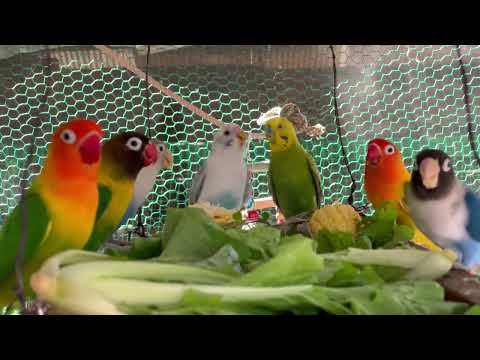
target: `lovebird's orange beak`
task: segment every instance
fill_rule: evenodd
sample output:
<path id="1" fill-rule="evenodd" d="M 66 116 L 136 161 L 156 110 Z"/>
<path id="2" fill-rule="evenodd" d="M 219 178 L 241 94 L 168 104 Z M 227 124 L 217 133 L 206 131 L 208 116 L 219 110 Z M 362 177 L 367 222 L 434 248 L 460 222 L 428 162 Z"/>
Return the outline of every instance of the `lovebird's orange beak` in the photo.
<path id="1" fill-rule="evenodd" d="M 248 138 L 248 134 L 245 131 L 241 130 L 240 131 L 237 136 L 241 145 L 242 146 L 243 146 L 245 142 L 246 142 Z"/>
<path id="2" fill-rule="evenodd" d="M 164 162 L 163 167 L 167 169 L 172 169 L 173 167 L 173 156 L 171 152 L 167 151 L 167 152 L 164 157 Z"/>

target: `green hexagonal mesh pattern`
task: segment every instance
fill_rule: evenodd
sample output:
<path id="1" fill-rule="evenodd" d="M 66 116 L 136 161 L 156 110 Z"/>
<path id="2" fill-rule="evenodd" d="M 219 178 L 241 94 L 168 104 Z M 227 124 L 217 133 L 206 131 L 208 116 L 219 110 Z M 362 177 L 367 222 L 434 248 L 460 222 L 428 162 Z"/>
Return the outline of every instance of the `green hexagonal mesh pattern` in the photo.
<path id="1" fill-rule="evenodd" d="M 348 161 L 359 187 L 354 195 L 356 206 L 366 203 L 363 187 L 363 162 L 366 142 L 373 137 L 384 137 L 393 141 L 401 147 L 407 165 L 411 168 L 413 155 L 426 146 L 442 148 L 454 158 L 459 177 L 476 191 L 480 188 L 479 169 L 473 158 L 468 138 L 460 68 L 455 46 L 336 46 L 338 73 L 337 100 Z M 81 66 L 43 66 L 40 55 L 4 60 L 0 66 L 0 78 L 3 84 L 0 94 L 0 182 L 0 213 L 3 219 L 18 202 L 22 181 L 28 183 L 37 174 L 46 155 L 46 147 L 53 131 L 60 123 L 77 116 L 96 119 L 106 131 L 107 137 L 122 131 L 147 129 L 144 81 L 124 68 L 116 66 L 98 66 L 92 69 L 92 62 L 76 60 Z M 333 109 L 331 61 L 328 46 L 315 46 L 311 53 L 325 62 L 314 62 L 311 57 L 299 58 L 299 47 L 289 46 L 292 61 L 283 58 L 278 65 L 268 65 L 268 61 L 253 61 L 235 64 L 218 60 L 214 63 L 192 60 L 152 67 L 149 72 L 154 78 L 199 108 L 226 123 L 235 122 L 248 131 L 261 132 L 255 120 L 270 108 L 290 102 L 297 103 L 311 125 L 321 123 L 328 130 L 321 140 L 302 138 L 303 145 L 314 157 L 321 172 L 326 202 L 341 201 L 346 203 L 350 190 L 350 177 L 343 162 Z M 152 135 L 166 141 L 174 156 L 175 165 L 172 171 L 163 171 L 143 210 L 146 223 L 149 227 L 161 225 L 167 207 L 186 207 L 191 178 L 208 154 L 208 147 L 216 127 L 151 87 L 151 104 Z M 461 46 L 469 86 L 477 145 L 479 143 L 478 114 L 480 103 L 480 46 Z M 249 163 L 268 160 L 269 152 L 265 140 L 254 140 L 250 142 Z M 269 196 L 266 173 L 257 173 L 253 179 L 255 198 Z M 25 174 L 23 169 L 34 126 L 38 126 L 40 135 L 35 139 L 35 161 Z M 210 57 L 225 46 L 194 46 L 198 59 Z M 230 46 L 232 54 L 248 54 L 260 47 Z M 263 46 L 264 54 L 275 50 L 275 46 Z M 47 107 L 41 105 L 47 90 Z"/>

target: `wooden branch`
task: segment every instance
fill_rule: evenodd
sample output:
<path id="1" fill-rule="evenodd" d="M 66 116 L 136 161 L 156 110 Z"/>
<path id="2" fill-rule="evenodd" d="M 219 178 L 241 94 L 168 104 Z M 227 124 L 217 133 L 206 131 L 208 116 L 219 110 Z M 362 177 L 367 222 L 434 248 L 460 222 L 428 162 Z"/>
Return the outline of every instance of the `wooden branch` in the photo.
<path id="1" fill-rule="evenodd" d="M 222 127 L 224 123 L 203 111 L 172 91 L 150 76 L 148 76 L 148 80 L 149 84 L 167 96 L 173 99 L 186 108 L 197 115 L 215 125 L 218 127 Z M 94 45 L 97 49 L 113 60 L 119 65 L 124 67 L 142 79 L 146 79 L 146 74 L 121 54 L 117 54 L 111 49 L 107 46 L 103 45 Z"/>

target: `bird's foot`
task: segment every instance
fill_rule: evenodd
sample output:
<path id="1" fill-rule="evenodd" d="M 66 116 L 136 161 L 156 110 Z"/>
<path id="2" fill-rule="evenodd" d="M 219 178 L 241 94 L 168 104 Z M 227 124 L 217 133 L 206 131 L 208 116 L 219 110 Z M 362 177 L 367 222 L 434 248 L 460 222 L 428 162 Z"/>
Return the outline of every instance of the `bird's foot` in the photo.
<path id="1" fill-rule="evenodd" d="M 362 205 L 360 206 L 354 207 L 354 210 L 361 215 L 364 216 L 365 211 L 369 210 L 369 205 L 365 204 L 366 205 Z"/>
<path id="2" fill-rule="evenodd" d="M 142 224 L 138 225 L 136 229 L 135 228 L 135 233 L 139 236 L 145 238 L 147 237 L 146 232 L 144 225 L 140 225 Z"/>
<path id="3" fill-rule="evenodd" d="M 22 309 L 21 314 L 24 315 L 47 315 L 50 307 L 49 305 L 39 300 L 34 301 L 26 304 L 24 308 Z"/>

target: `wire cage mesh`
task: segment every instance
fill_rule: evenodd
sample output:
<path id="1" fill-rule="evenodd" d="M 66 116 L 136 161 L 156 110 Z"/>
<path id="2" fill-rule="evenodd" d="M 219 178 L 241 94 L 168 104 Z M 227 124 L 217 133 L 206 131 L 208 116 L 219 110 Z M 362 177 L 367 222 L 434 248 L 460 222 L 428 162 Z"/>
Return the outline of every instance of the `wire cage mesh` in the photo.
<path id="1" fill-rule="evenodd" d="M 118 132 L 130 130 L 145 132 L 150 128 L 152 136 L 166 142 L 174 156 L 174 168 L 161 173 L 142 211 L 148 230 L 158 229 L 163 222 L 167 207 L 186 207 L 191 179 L 209 153 L 209 144 L 217 127 L 170 97 L 150 83 L 148 96 L 145 90 L 145 80 L 95 46 L 5 46 L 0 50 L 0 183 L 0 225 L 19 200 L 22 186 L 29 183 L 39 172 L 53 131 L 61 123 L 76 117 L 95 119 L 105 131 L 107 139 Z M 354 205 L 364 205 L 367 201 L 363 189 L 363 165 L 367 141 L 375 137 L 383 137 L 400 145 L 407 166 L 411 168 L 414 155 L 426 146 L 440 148 L 452 156 L 460 179 L 477 192 L 480 188 L 479 167 L 475 162 L 469 138 L 460 60 L 455 46 L 384 46 L 338 45 L 333 47 L 336 55 L 337 79 L 336 93 L 340 126 L 348 163 L 357 186 L 354 196 Z M 320 170 L 326 203 L 346 202 L 350 194 L 351 178 L 343 159 L 334 110 L 332 56 L 328 45 L 263 45 L 259 46 L 175 45 L 152 45 L 148 72 L 151 77 L 197 108 L 225 123 L 235 123 L 251 133 L 262 133 L 261 127 L 255 120 L 270 108 L 288 103 L 296 103 L 312 125 L 322 124 L 327 130 L 320 140 L 303 136 L 301 143 L 314 157 Z M 473 121 L 474 143 L 479 144 L 477 109 L 480 105 L 480 46 L 460 46 Z M 146 46 L 111 46 L 115 54 L 121 55 L 132 67 L 146 71 Z M 250 143 L 248 162 L 252 164 L 268 160 L 269 150 L 265 140 L 253 139 Z M 255 198 L 269 197 L 266 172 L 255 173 L 253 184 Z M 29 143 L 33 140 L 35 145 L 34 162 L 25 169 Z M 151 122 L 147 121 L 147 97 L 149 102 Z"/>

